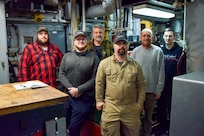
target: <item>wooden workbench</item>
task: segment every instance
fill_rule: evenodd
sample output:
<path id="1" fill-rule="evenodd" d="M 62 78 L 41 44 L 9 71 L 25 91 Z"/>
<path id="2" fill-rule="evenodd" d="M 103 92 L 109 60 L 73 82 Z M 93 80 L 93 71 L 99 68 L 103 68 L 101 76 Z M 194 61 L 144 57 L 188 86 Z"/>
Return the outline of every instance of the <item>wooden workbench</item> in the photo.
<path id="1" fill-rule="evenodd" d="M 4 84 L 0 85 L 0 124 L 4 124 L 0 128 L 0 135 L 5 136 L 43 136 L 48 135 L 47 133 L 51 131 L 53 134 L 57 133 L 60 135 L 66 135 L 66 124 L 65 120 L 66 112 L 65 104 L 68 99 L 68 95 L 50 86 L 46 85 L 41 88 L 32 89 L 24 86 L 29 84 L 26 82 L 15 82 L 17 83 Z M 42 83 L 41 81 L 34 80 L 34 85 Z M 16 88 L 16 86 L 26 87 L 22 89 Z M 56 122 L 60 127 L 56 129 Z M 46 123 L 50 121 L 52 123 Z"/>
<path id="2" fill-rule="evenodd" d="M 54 105 L 67 100 L 68 99 L 68 95 L 50 86 L 42 87 L 44 88 L 32 89 L 17 90 L 12 86 L 15 84 L 21 84 L 25 82 L 18 82 L 16 83 L 4 84 L 0 85 L 0 116 L 3 115 L 19 112 L 21 112 L 27 110 L 49 106 Z M 39 82 L 41 81 L 36 81 Z"/>

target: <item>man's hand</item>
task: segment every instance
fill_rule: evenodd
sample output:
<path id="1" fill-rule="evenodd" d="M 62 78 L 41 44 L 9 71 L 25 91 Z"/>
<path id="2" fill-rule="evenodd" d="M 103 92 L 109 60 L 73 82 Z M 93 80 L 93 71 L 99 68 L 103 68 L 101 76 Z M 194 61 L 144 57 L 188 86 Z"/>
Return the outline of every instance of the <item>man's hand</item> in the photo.
<path id="1" fill-rule="evenodd" d="M 156 94 L 156 96 L 155 94 L 156 100 L 160 99 L 160 95 Z"/>
<path id="2" fill-rule="evenodd" d="M 142 111 L 142 107 L 138 102 L 138 107 L 140 111 Z"/>
<path id="3" fill-rule="evenodd" d="M 69 93 L 71 96 L 76 98 L 80 96 L 81 94 L 78 93 L 78 88 L 72 87 L 67 89 L 69 90 Z"/>
<path id="4" fill-rule="evenodd" d="M 100 111 L 103 109 L 103 105 L 106 103 L 102 102 L 97 102 L 96 105 L 96 109 Z"/>

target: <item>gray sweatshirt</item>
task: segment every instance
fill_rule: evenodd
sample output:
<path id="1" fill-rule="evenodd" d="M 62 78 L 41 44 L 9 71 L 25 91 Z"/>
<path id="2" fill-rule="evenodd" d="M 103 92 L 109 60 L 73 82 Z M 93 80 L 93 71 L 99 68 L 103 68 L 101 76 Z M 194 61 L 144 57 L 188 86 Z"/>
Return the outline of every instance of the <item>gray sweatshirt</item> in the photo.
<path id="1" fill-rule="evenodd" d="M 165 80 L 165 74 L 164 63 L 164 59 L 163 52 L 160 47 L 158 47 L 152 44 L 152 47 L 148 49 L 145 49 L 142 45 L 135 48 L 131 53 L 131 57 L 135 59 L 141 66 L 145 77 L 147 86 L 146 91 L 146 93 L 152 93 L 160 95 L 163 89 Z"/>
<path id="2" fill-rule="evenodd" d="M 95 80 L 97 68 L 100 61 L 98 57 L 94 54 L 89 51 L 87 51 L 83 53 L 78 53 L 74 51 L 73 52 L 69 52 L 64 55 L 61 62 L 59 72 L 59 79 L 62 84 L 67 88 L 72 87 L 77 87 L 79 91 L 79 93 L 82 93 L 82 97 L 87 97 L 92 96 L 93 98 L 94 94 Z"/>

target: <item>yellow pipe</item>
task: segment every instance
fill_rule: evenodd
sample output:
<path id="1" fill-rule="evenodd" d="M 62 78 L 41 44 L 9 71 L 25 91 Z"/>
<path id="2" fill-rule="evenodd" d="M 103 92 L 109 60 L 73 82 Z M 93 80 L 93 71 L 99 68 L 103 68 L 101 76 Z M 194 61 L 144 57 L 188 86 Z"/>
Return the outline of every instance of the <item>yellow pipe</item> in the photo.
<path id="1" fill-rule="evenodd" d="M 105 19 L 104 23 L 105 25 L 105 40 L 108 40 L 109 39 L 109 35 L 107 34 L 109 34 L 108 25 L 108 20 L 109 16 L 106 16 Z"/>

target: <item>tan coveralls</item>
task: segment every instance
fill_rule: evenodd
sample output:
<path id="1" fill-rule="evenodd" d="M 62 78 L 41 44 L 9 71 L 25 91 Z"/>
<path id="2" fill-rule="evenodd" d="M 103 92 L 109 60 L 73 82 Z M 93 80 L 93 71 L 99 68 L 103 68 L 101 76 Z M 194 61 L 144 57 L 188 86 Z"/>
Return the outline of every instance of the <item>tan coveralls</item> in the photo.
<path id="1" fill-rule="evenodd" d="M 105 105 L 103 107 L 101 121 L 101 130 L 103 136 L 120 136 L 122 132 L 126 136 L 139 136 L 139 132 L 141 123 L 140 119 L 140 115 L 143 105 L 145 97 L 146 82 L 141 68 L 138 63 L 128 56 L 126 62 L 125 60 L 121 66 L 119 64 L 113 54 L 113 56 L 107 58 L 101 61 L 98 68 L 96 78 L 96 102 L 105 102 Z"/>

